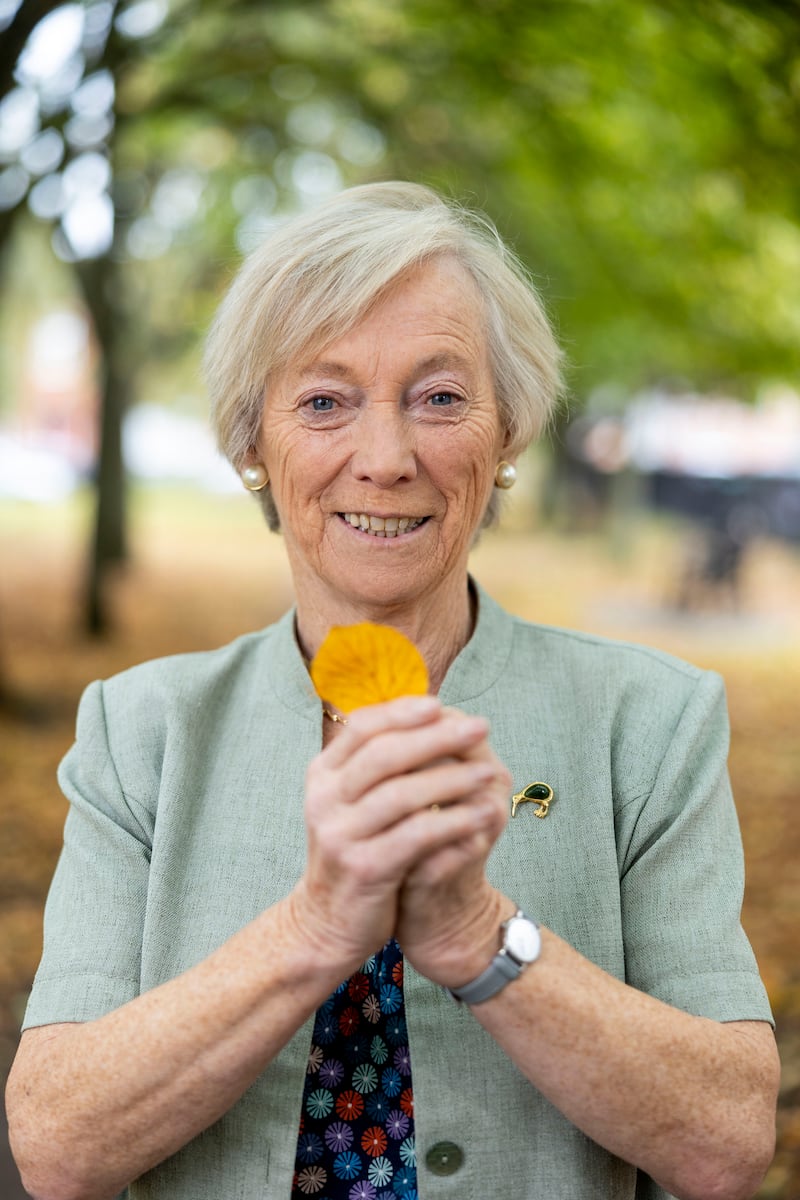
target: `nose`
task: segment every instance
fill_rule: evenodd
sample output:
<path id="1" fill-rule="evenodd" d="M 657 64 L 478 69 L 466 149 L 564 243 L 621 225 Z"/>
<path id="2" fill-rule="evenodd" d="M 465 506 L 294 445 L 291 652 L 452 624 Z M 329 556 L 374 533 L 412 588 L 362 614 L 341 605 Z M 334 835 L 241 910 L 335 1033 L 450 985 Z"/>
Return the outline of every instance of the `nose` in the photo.
<path id="1" fill-rule="evenodd" d="M 414 432 L 409 421 L 402 412 L 392 406 L 374 405 L 362 412 L 354 428 L 355 447 L 351 462 L 351 469 L 355 478 L 362 482 L 370 482 L 381 489 L 389 488 L 399 483 L 413 480 L 417 475 L 417 462 Z"/>

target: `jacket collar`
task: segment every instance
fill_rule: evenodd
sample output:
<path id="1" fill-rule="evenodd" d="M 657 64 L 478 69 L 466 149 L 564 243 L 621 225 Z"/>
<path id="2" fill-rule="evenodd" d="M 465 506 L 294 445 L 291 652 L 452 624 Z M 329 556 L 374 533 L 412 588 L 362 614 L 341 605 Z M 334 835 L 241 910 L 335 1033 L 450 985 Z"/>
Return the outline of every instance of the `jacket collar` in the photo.
<path id="1" fill-rule="evenodd" d="M 502 674 L 510 655 L 513 632 L 513 619 L 470 577 L 469 584 L 474 589 L 477 600 L 477 618 L 475 628 L 469 641 L 452 663 L 443 682 L 439 696 L 444 704 L 457 706 L 477 698 L 490 689 Z M 314 691 L 295 633 L 296 610 L 292 608 L 272 629 L 270 641 L 270 666 L 267 675 L 280 703 L 306 720 L 318 723 L 320 715 L 320 703 Z"/>

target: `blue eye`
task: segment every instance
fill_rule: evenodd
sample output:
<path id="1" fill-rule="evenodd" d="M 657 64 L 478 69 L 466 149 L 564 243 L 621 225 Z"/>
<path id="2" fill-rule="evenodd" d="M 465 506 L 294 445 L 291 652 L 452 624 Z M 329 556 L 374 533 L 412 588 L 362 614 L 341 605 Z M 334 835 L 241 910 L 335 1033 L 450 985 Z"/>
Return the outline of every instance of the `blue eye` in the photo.
<path id="1" fill-rule="evenodd" d="M 454 398 L 452 394 L 447 392 L 434 393 L 430 398 L 430 403 L 435 406 L 440 406 L 442 407 L 452 405 Z"/>
<path id="2" fill-rule="evenodd" d="M 311 401 L 311 407 L 314 412 L 332 412 L 335 406 L 335 401 L 329 396 L 320 395 L 314 397 Z"/>

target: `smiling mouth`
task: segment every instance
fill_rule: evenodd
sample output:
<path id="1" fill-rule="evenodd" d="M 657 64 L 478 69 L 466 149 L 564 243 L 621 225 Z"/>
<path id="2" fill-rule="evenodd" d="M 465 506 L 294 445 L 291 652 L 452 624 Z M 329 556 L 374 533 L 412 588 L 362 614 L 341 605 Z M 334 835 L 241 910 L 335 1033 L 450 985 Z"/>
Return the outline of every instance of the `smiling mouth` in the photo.
<path id="1" fill-rule="evenodd" d="M 394 538 L 401 534 L 410 532 L 428 520 L 428 517 L 419 518 L 409 517 L 379 517 L 361 513 L 351 513 L 338 513 L 339 517 L 348 523 L 354 528 L 369 535 L 381 538 Z"/>

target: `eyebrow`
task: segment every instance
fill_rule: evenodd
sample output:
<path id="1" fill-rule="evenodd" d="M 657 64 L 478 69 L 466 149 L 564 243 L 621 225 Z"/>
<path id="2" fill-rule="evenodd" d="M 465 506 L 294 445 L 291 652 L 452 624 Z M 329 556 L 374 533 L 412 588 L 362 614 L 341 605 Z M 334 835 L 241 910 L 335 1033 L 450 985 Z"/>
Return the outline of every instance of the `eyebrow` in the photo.
<path id="1" fill-rule="evenodd" d="M 454 369 L 465 370 L 471 377 L 473 368 L 466 358 L 451 352 L 441 352 L 430 356 L 413 365 L 412 375 L 417 376 L 430 371 Z M 309 378 L 324 375 L 345 379 L 349 378 L 353 374 L 352 370 L 348 365 L 332 360 L 320 360 L 309 363 L 299 371 L 300 378 Z"/>

